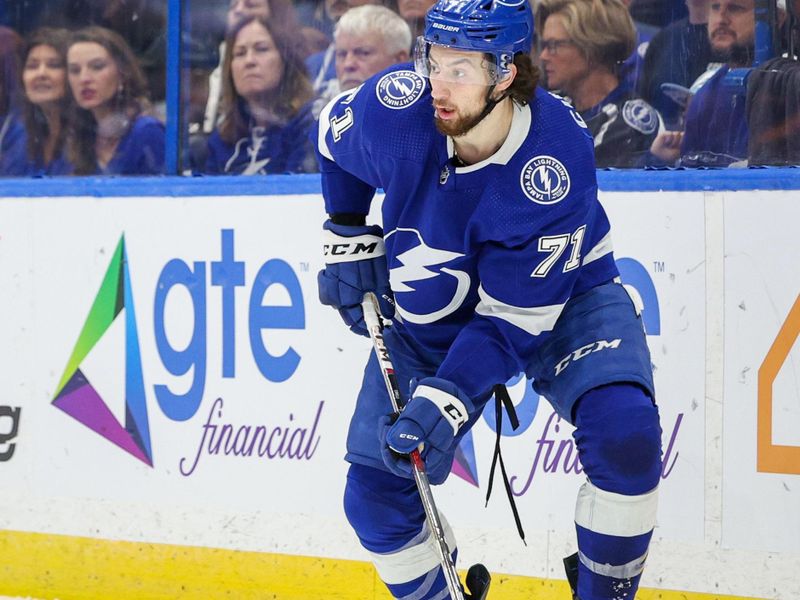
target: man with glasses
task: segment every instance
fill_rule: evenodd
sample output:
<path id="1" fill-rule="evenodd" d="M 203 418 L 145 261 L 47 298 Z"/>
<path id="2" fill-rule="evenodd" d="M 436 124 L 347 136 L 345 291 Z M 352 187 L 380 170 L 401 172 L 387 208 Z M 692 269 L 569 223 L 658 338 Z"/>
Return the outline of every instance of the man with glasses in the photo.
<path id="1" fill-rule="evenodd" d="M 420 447 L 431 484 L 447 479 L 458 443 L 480 417 L 495 387 L 524 371 L 563 419 L 576 425 L 575 438 L 588 479 L 580 489 L 575 518 L 580 553 L 574 590 L 580 600 L 634 597 L 654 526 L 661 464 L 661 435 L 648 350 L 638 307 L 619 282 L 606 215 L 598 201 L 592 140 L 583 122 L 567 103 L 536 87 L 539 72 L 532 62 L 533 20 L 528 1 L 440 0 L 429 12 L 415 51 L 415 65 L 394 66 L 335 98 L 320 114 L 317 141 L 327 219 L 324 225 L 326 264 L 318 279 L 321 303 L 334 306 L 354 333 L 367 334 L 360 303 L 365 292 L 375 292 L 391 325 L 384 333 L 406 409 L 395 415 L 375 355 L 369 359 L 348 434 L 346 459 L 350 464 L 343 500 L 347 518 L 394 598 L 437 600 L 450 597 L 414 481 L 408 454 Z M 365 222 L 376 188 L 383 188 L 382 227 Z M 457 548 L 445 521 L 450 551 Z"/>

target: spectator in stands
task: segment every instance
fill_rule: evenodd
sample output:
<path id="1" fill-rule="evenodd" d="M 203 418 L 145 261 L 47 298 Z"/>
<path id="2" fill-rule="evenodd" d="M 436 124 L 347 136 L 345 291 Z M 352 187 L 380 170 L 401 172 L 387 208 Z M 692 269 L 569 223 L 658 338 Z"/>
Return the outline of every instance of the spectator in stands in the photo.
<path id="1" fill-rule="evenodd" d="M 393 11 L 385 7 L 377 5 L 365 5 L 348 10 L 341 18 L 337 24 L 335 32 L 335 51 L 337 77 L 341 91 L 352 89 L 359 85 L 369 77 L 393 65 L 410 60 L 411 32 L 406 22 Z"/>
<path id="2" fill-rule="evenodd" d="M 341 91 L 349 90 L 359 85 L 371 76 L 393 65 L 410 59 L 411 32 L 406 21 L 394 11 L 380 5 L 365 5 L 348 10 L 337 23 L 334 34 L 334 39 L 337 77 L 315 101 L 313 110 L 316 117 L 328 101 Z"/>
<path id="3" fill-rule="evenodd" d="M 659 111 L 668 127 L 673 129 L 682 128 L 682 121 L 685 105 L 670 95 L 669 87 L 677 91 L 676 86 L 689 89 L 692 84 L 706 69 L 712 58 L 707 26 L 710 0 L 685 0 L 689 13 L 687 17 L 669 25 L 661 31 L 651 40 L 645 57 L 643 75 L 638 89 L 641 95 Z M 665 89 L 661 85 L 666 83 L 672 84 Z"/>
<path id="4" fill-rule="evenodd" d="M 65 29 L 41 28 L 26 36 L 22 54 L 22 85 L 23 89 L 22 112 L 25 132 L 14 149 L 13 165 L 5 174 L 23 176 L 61 175 L 70 173 L 71 167 L 63 156 L 63 149 L 66 126 L 66 114 L 69 95 L 67 89 L 66 53 L 69 42 L 69 34 Z"/>
<path id="5" fill-rule="evenodd" d="M 151 103 L 151 113 L 164 120 L 166 113 L 166 62 L 167 36 L 166 32 L 167 12 L 167 3 L 161 0 L 81 0 L 81 2 L 90 5 L 91 9 L 98 17 L 90 21 L 78 22 L 80 27 L 90 24 L 101 26 L 113 30 L 123 38 L 134 53 L 147 83 L 148 97 Z M 70 0 L 74 6 L 76 0 Z"/>
<path id="6" fill-rule="evenodd" d="M 436 0 L 397 0 L 397 11 L 400 15 L 408 24 L 412 33 L 412 40 L 416 40 L 417 37 L 423 33 L 425 18 L 427 12 Z"/>
<path id="7" fill-rule="evenodd" d="M 12 29 L 0 25 L 0 175 L 9 174 L 13 168 L 11 162 L 14 155 L 12 149 L 19 145 L 21 139 L 24 135 L 24 128 L 20 120 L 17 108 L 19 71 L 19 54 L 22 43 L 20 36 Z"/>
<path id="8" fill-rule="evenodd" d="M 253 17 L 258 17 L 271 20 L 296 33 L 299 27 L 292 0 L 230 0 L 226 18 L 226 39 L 229 32 L 243 20 Z M 208 99 L 203 130 L 207 133 L 212 132 L 218 124 L 219 116 L 219 106 L 222 96 L 223 65 L 226 59 L 225 51 L 226 45 L 223 39 L 219 47 L 219 65 L 211 74 L 209 81 Z"/>
<path id="9" fill-rule="evenodd" d="M 665 133 L 656 140 L 651 151 L 670 163 L 679 157 L 682 166 L 706 167 L 744 165 L 748 155 L 748 128 L 747 124 L 744 86 L 725 78 L 732 69 L 745 68 L 752 64 L 755 38 L 755 0 L 712 0 L 709 13 L 708 32 L 712 53 L 725 59 L 725 64 L 699 89 L 692 99 L 687 112 L 684 134 L 672 132 Z M 785 16 L 785 11 L 779 10 L 780 22 Z"/>
<path id="10" fill-rule="evenodd" d="M 540 60 L 546 79 L 546 87 L 566 95 L 585 122 L 594 138 L 596 165 L 600 167 L 631 167 L 642 166 L 650 161 L 649 148 L 660 127 L 660 116 L 646 102 L 639 98 L 626 82 L 620 80 L 617 69 L 619 64 L 631 54 L 636 38 L 634 27 L 626 8 L 620 0 L 541 0 L 536 9 L 536 20 L 541 49 Z"/>
<path id="11" fill-rule="evenodd" d="M 165 96 L 166 38 L 166 23 L 167 1 L 159 0 L 1 0 L 0 4 L 9 4 L 16 30 L 25 37 L 41 26 L 74 30 L 91 25 L 102 26 L 117 32 L 127 43 L 136 55 L 148 81 L 150 99 L 162 104 Z"/>
<path id="12" fill-rule="evenodd" d="M 220 124 L 209 139 L 205 172 L 212 174 L 242 174 L 246 175 L 314 171 L 316 162 L 307 137 L 313 121 L 311 110 L 312 89 L 304 67 L 302 51 L 304 43 L 297 30 L 291 30 L 271 19 L 251 17 L 239 22 L 227 36 L 223 77 L 223 115 Z"/>
<path id="13" fill-rule="evenodd" d="M 147 96 L 146 81 L 134 55 L 124 39 L 114 31 L 92 25 L 73 34 L 67 53 L 68 80 L 74 101 L 68 115 L 67 157 L 74 167 L 74 174 L 104 174 L 141 175 L 164 173 L 164 125 L 146 112 L 151 108 Z"/>
<path id="14" fill-rule="evenodd" d="M 326 50 L 309 56 L 305 63 L 315 92 L 320 95 L 328 93 L 328 87 L 336 84 L 335 45 L 332 41 Z M 334 27 L 343 14 L 351 8 L 367 4 L 381 4 L 380 0 L 325 0 L 325 14 Z"/>

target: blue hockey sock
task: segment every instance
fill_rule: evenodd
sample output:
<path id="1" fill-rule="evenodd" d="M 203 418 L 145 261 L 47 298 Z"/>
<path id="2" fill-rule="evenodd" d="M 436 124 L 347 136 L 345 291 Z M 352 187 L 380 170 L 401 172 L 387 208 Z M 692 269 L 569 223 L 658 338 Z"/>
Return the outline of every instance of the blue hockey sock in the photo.
<path id="1" fill-rule="evenodd" d="M 368 551 L 378 573 L 395 599 L 406 600 L 444 600 L 450 597 L 440 563 L 436 542 L 426 523 L 424 511 L 414 482 L 375 468 L 354 464 L 350 468 L 345 489 L 344 504 L 345 512 L 363 547 Z M 454 536 L 445 518 L 440 514 L 447 541 L 455 560 L 457 553 Z"/>
<path id="2" fill-rule="evenodd" d="M 636 385 L 615 384 L 591 390 L 580 399 L 576 407 L 576 426 L 575 439 L 588 480 L 580 489 L 575 518 L 579 550 L 578 595 L 581 600 L 633 600 L 637 591 L 656 520 L 657 499 L 661 465 L 661 434 L 657 409 L 648 395 Z"/>

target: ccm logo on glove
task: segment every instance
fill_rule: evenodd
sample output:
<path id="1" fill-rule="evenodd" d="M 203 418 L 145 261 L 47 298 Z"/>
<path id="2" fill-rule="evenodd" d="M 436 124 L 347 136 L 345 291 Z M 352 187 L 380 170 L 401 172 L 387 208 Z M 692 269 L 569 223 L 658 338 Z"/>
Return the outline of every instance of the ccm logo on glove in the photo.
<path id="1" fill-rule="evenodd" d="M 432 387 L 424 385 L 419 385 L 414 392 L 414 397 L 421 396 L 429 400 L 438 407 L 442 415 L 449 423 L 453 429 L 453 435 L 455 436 L 462 425 L 468 421 L 468 413 L 464 404 L 456 397 L 442 390 Z"/>
<path id="2" fill-rule="evenodd" d="M 375 235 L 363 235 L 352 237 L 343 237 L 325 229 L 323 236 L 323 252 L 327 263 L 351 262 L 385 255 L 385 249 L 383 239 Z"/>

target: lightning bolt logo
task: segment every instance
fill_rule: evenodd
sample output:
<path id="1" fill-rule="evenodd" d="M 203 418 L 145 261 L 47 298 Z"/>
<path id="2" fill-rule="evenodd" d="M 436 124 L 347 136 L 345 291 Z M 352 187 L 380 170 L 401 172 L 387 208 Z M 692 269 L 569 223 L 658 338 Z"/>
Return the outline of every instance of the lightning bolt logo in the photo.
<path id="1" fill-rule="evenodd" d="M 552 187 L 552 180 L 549 173 L 547 166 L 543 165 L 537 168 L 535 172 L 536 173 L 536 177 L 541 184 L 541 188 L 548 197 L 551 193 Z"/>
<path id="2" fill-rule="evenodd" d="M 407 96 L 413 94 L 413 87 L 409 85 L 400 77 L 396 77 L 392 79 L 392 83 L 399 92 L 399 96 Z"/>
<path id="3" fill-rule="evenodd" d="M 431 268 L 464 256 L 460 253 L 433 248 L 427 245 L 419 232 L 415 229 L 399 228 L 389 232 L 386 236 L 387 241 L 399 232 L 409 233 L 415 237 L 419 244 L 396 255 L 394 259 L 402 265 L 390 269 L 390 285 L 396 296 L 396 310 L 402 319 L 408 322 L 419 324 L 426 324 L 439 320 L 457 310 L 465 299 L 470 287 L 470 276 L 465 272 L 442 267 L 438 269 Z M 444 307 L 427 313 L 415 313 L 403 307 L 402 293 L 413 293 L 420 294 L 411 283 L 430 280 L 443 275 L 453 277 L 456 281 L 455 291 Z"/>
<path id="4" fill-rule="evenodd" d="M 567 197 L 571 185 L 569 173 L 563 164 L 557 159 L 551 156 L 539 155 L 528 161 L 521 171 L 520 184 L 526 196 L 536 203 L 546 205 L 554 204 Z"/>
<path id="5" fill-rule="evenodd" d="M 380 102 L 386 107 L 395 110 L 407 108 L 416 102 L 423 94 L 425 90 L 425 81 L 413 71 L 405 70 L 399 70 L 385 74 L 378 82 L 375 89 L 376 94 Z"/>

